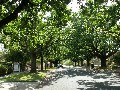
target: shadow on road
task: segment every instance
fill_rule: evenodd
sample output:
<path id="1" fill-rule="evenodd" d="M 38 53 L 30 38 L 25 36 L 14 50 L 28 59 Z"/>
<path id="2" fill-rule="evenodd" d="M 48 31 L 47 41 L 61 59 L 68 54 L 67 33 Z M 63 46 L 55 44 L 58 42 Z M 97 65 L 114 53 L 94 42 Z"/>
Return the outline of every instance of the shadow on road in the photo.
<path id="1" fill-rule="evenodd" d="M 80 79 L 76 81 L 78 84 L 78 88 L 79 86 L 81 87 L 76 89 L 81 90 L 120 90 L 120 79 L 119 79 L 120 77 L 118 76 L 112 76 L 110 72 L 94 73 L 90 71 L 91 72 L 86 71 L 82 69 L 80 69 L 70 68 L 72 69 L 68 69 L 60 71 L 56 71 L 56 72 L 51 74 L 51 76 L 49 76 L 49 77 L 45 79 L 41 82 L 39 84 L 36 88 L 41 88 L 47 85 L 47 86 L 52 85 L 54 85 L 50 82 L 54 82 L 59 79 L 65 76 L 67 76 L 69 78 L 81 77 Z M 88 77 L 90 78 L 87 78 Z"/>
<path id="2" fill-rule="evenodd" d="M 59 69 L 54 72 L 49 72 L 46 78 L 44 78 L 44 79 L 37 82 L 18 82 L 14 83 L 12 82 L 6 83 L 9 84 L 9 90 L 31 90 L 43 88 L 44 86 L 48 86 L 53 85 L 58 82 L 56 81 L 60 79 L 60 78 L 67 77 L 68 79 L 73 78 L 73 81 L 75 77 L 75 82 L 76 82 L 78 86 L 77 85 L 76 90 L 120 90 L 120 78 L 119 76 L 115 76 L 111 75 L 111 73 L 110 72 L 94 73 L 91 71 L 87 71 L 81 68 L 66 68 L 64 69 L 60 69 L 59 71 Z M 5 83 L 0 83 L 0 88 L 5 87 L 2 87 L 6 85 L 1 85 Z M 28 89 L 30 88 L 35 88 L 33 89 Z M 55 83 L 52 83 L 53 82 Z"/>

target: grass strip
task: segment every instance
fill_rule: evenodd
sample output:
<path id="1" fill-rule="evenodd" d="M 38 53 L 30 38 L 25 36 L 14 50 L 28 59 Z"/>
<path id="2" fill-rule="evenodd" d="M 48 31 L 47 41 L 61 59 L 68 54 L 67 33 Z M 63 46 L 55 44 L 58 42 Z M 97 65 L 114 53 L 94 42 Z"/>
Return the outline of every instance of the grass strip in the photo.
<path id="1" fill-rule="evenodd" d="M 34 73 L 23 72 L 19 73 L 15 73 L 4 77 L 0 78 L 0 81 L 11 82 L 32 82 L 40 80 L 44 78 L 45 76 L 46 78 L 46 73 L 42 72 Z"/>

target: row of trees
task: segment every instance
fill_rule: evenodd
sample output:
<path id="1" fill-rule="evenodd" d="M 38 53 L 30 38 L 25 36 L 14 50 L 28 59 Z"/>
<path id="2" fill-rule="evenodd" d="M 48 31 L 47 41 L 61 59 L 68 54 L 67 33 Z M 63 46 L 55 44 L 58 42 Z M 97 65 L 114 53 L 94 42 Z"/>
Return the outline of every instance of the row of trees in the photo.
<path id="1" fill-rule="evenodd" d="M 79 61 L 83 61 L 85 58 L 88 62 L 88 66 L 89 64 L 89 60 L 94 57 L 97 57 L 101 59 L 101 67 L 106 67 L 106 59 L 113 55 L 119 50 L 120 46 L 119 42 L 120 40 L 120 32 L 119 31 L 120 25 L 116 23 L 118 22 L 120 18 L 119 14 L 120 14 L 119 10 L 120 8 L 120 2 L 116 0 L 116 4 L 110 5 L 112 6 L 108 6 L 103 2 L 94 2 L 90 0 L 87 1 L 85 5 L 80 5 L 80 7 L 79 11 L 75 13 L 71 12 L 70 11 L 67 7 L 67 5 L 71 1 L 67 0 L 42 0 L 38 1 L 34 0 L 3 0 L 5 1 L 0 1 L 0 7 L 2 7 L 0 19 L 1 40 L 2 43 L 4 43 L 5 47 L 8 51 L 6 55 L 6 61 L 20 62 L 22 63 L 23 69 L 27 62 L 28 61 L 32 62 L 31 63 L 31 73 L 36 72 L 36 59 L 40 58 L 41 62 L 41 70 L 43 70 L 43 62 L 51 61 L 55 61 L 56 62 L 65 59 L 70 59 L 75 62 Z"/>
<path id="2" fill-rule="evenodd" d="M 45 57 L 48 59 L 53 59 L 53 57 L 57 59 L 55 52 L 56 53 L 60 53 L 56 51 L 58 50 L 57 45 L 59 43 L 54 43 L 59 41 L 60 35 L 59 37 L 60 29 L 61 27 L 66 25 L 66 23 L 68 20 L 70 13 L 66 6 L 71 1 L 67 0 L 58 0 L 60 1 L 52 0 L 42 0 L 38 1 L 34 0 L 15 0 L 9 1 L 11 0 L 6 0 L 2 2 L 1 1 L 2 12 L 0 24 L 2 37 L 2 40 L 5 46 L 5 48 L 9 49 L 9 51 L 10 55 L 7 55 L 9 61 L 11 61 L 11 60 L 15 62 L 16 60 L 21 62 L 24 64 L 26 64 L 27 60 L 31 60 L 31 72 L 36 72 L 36 59 L 39 58 L 41 59 L 41 70 L 43 70 L 43 58 Z M 54 56 L 52 55 L 55 54 Z M 9 4 L 9 8 L 8 6 Z"/>
<path id="3" fill-rule="evenodd" d="M 120 30 L 120 24 L 116 23 L 118 22 L 120 18 L 119 13 L 120 15 L 119 10 L 120 2 L 117 1 L 116 4 L 110 5 L 112 6 L 107 6 L 107 4 L 103 3 L 99 4 L 101 3 L 89 1 L 86 6 L 81 6 L 81 7 L 78 13 L 75 13 L 72 18 L 72 27 L 74 30 L 72 34 L 70 35 L 70 39 L 68 40 L 68 44 L 71 51 L 70 53 L 72 54 L 72 58 L 76 59 L 77 60 L 82 58 L 80 57 L 82 57 L 88 61 L 88 66 L 89 64 L 89 60 L 94 57 L 96 57 L 100 58 L 101 62 L 101 67 L 106 67 L 106 59 L 110 57 L 116 53 L 119 50 L 120 46 L 120 36 L 119 38 L 120 33 L 119 28 Z M 83 56 L 80 56 L 81 55 Z"/>

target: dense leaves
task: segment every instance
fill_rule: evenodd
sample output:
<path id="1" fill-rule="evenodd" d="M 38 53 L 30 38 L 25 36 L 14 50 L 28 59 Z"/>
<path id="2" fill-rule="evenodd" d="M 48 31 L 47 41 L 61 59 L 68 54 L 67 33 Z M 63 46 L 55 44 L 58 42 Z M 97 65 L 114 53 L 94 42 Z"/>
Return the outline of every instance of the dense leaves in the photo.
<path id="1" fill-rule="evenodd" d="M 113 57 L 113 61 L 118 65 L 120 65 L 120 51 L 118 51 Z"/>
<path id="2" fill-rule="evenodd" d="M 0 18 L 0 24 L 1 30 L 3 34 L 2 35 L 3 42 L 6 48 L 9 49 L 10 55 L 12 57 L 17 59 L 14 60 L 21 61 L 14 55 L 18 54 L 15 52 L 18 51 L 22 52 L 24 60 L 31 60 L 31 72 L 36 72 L 36 59 L 39 58 L 41 59 L 41 70 L 43 67 L 43 57 L 47 56 L 51 53 L 47 53 L 50 52 L 50 48 L 56 47 L 56 44 L 53 43 L 57 41 L 58 37 L 59 29 L 59 27 L 65 26 L 68 20 L 70 15 L 70 11 L 66 8 L 67 4 L 71 1 L 67 0 L 24 0 L 7 0 L 9 1 L 0 2 L 2 8 L 1 10 L 2 12 Z M 26 59 L 25 57 L 30 57 Z M 21 59 L 23 59 L 19 57 L 20 56 L 17 56 Z M 16 51 L 12 53 L 12 51 Z M 7 25 L 4 27 L 2 26 Z M 52 52 L 55 53 L 55 52 L 56 51 Z"/>
<path id="3" fill-rule="evenodd" d="M 1 42 L 4 43 L 5 47 L 9 51 L 8 56 L 9 56 L 8 60 L 16 62 L 15 61 L 21 62 L 23 61 L 25 65 L 27 61 L 31 61 L 31 72 L 36 72 L 36 59 L 40 59 L 41 61 L 41 70 L 43 70 L 43 62 L 47 63 L 48 61 L 53 62 L 57 62 L 57 63 L 64 59 L 70 59 L 75 62 L 79 61 L 79 60 L 83 61 L 85 59 L 89 62 L 93 57 L 97 57 L 101 59 L 101 65 L 102 67 L 106 66 L 106 59 L 113 55 L 119 50 L 120 46 L 120 24 L 116 23 L 120 21 L 120 5 L 119 1 L 108 6 L 105 0 L 99 1 L 101 0 L 94 0 L 94 2 L 91 0 L 87 0 L 87 2 L 86 3 L 81 5 L 80 1 L 79 3 L 80 5 L 79 12 L 73 13 L 70 17 L 71 11 L 67 8 L 67 4 L 69 4 L 70 0 L 3 0 L 5 1 L 0 1 L 0 14 L 1 14 L 0 18 Z"/>
<path id="4" fill-rule="evenodd" d="M 49 0 L 8 0 L 6 1 L 0 2 L 0 6 L 2 9 L 1 8 L 0 27 L 1 27 L 7 24 L 13 20 L 15 20 L 18 16 L 19 18 L 19 14 L 23 11 L 26 12 L 24 11 L 29 11 L 28 9 L 35 7 L 37 8 L 39 12 L 42 11 L 46 12 L 54 10 L 56 14 L 54 18 L 55 18 L 60 22 L 57 22 L 58 25 L 63 24 L 62 21 L 64 20 L 65 23 L 67 20 L 66 18 L 68 14 L 70 12 L 66 9 L 66 5 L 71 1 L 69 0 L 53 0 L 55 1 L 51 0 L 53 1 Z M 66 17 L 64 17 L 65 15 Z"/>
<path id="5" fill-rule="evenodd" d="M 87 2 L 89 3 L 84 6 L 83 5 L 77 14 L 76 12 L 73 16 L 73 25 L 72 25 L 74 29 L 73 34 L 70 35 L 71 40 L 68 41 L 70 45 L 71 48 L 69 49 L 73 52 L 70 53 L 73 55 L 72 57 L 76 58 L 80 56 L 81 55 L 85 57 L 87 59 L 89 59 L 93 57 L 97 57 L 101 59 L 101 66 L 103 67 L 105 66 L 106 68 L 106 59 L 111 56 L 118 51 L 119 47 L 118 39 L 119 39 L 119 31 L 120 25 L 117 24 L 117 21 L 119 21 L 119 17 L 120 18 L 118 13 L 119 9 L 119 5 L 118 4 L 114 4 L 110 6 L 109 6 L 102 4 L 98 4 L 91 2 Z M 114 15 L 113 13 L 114 11 Z M 118 33 L 116 33 L 117 31 Z M 115 39 L 116 37 L 116 41 Z"/>

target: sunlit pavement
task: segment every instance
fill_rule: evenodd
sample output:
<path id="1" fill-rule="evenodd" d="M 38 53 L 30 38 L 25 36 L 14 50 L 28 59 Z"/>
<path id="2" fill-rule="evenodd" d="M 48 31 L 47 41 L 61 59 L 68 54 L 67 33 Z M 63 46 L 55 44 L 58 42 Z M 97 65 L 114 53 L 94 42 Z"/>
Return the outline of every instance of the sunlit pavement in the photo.
<path id="1" fill-rule="evenodd" d="M 86 72 L 83 68 L 79 67 L 64 67 L 66 68 L 61 68 L 57 69 L 50 73 L 48 73 L 50 76 L 51 77 L 45 80 L 41 83 L 42 82 L 1 82 L 0 85 L 0 90 L 120 90 L 120 77 L 112 74 L 109 72 L 96 73 L 90 72 Z"/>

